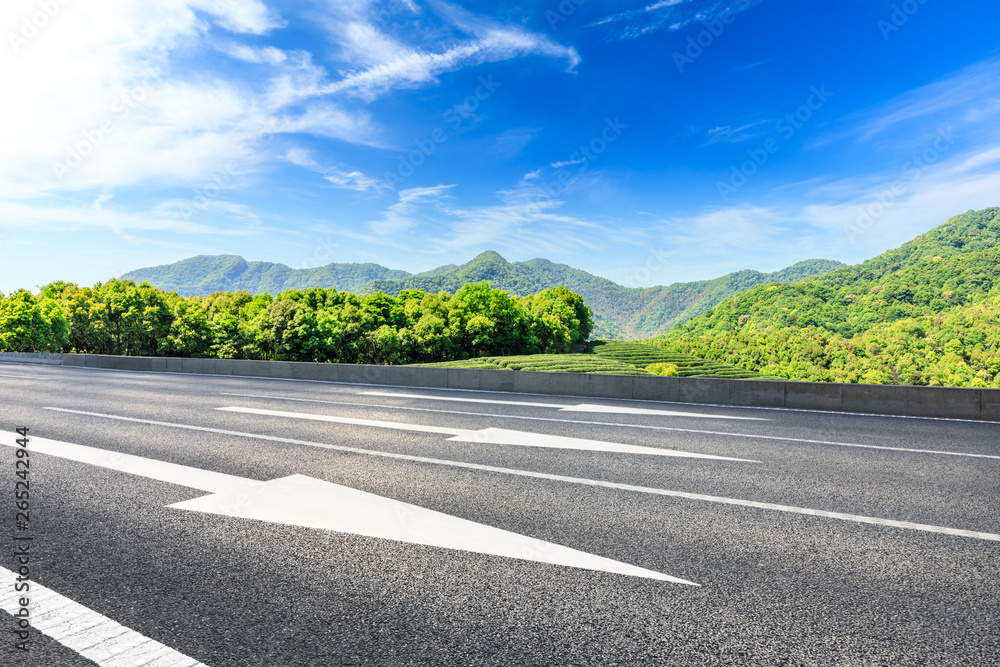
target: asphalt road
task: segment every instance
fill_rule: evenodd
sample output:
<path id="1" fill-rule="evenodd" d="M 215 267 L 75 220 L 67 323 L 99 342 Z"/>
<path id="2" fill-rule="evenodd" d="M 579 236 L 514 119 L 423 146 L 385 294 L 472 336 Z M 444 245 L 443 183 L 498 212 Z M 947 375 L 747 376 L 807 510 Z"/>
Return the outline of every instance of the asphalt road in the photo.
<path id="1" fill-rule="evenodd" d="M 156 664 L 257 665 L 1000 665 L 1000 424 L 558 397 L 0 364 L 0 433 L 30 427 L 30 529 L 18 532 L 14 524 L 15 445 L 0 447 L 0 519 L 9 546 L 16 536 L 31 535 L 30 579 L 114 629 L 103 646 L 111 656 L 122 637 L 140 637 L 165 652 Z M 0 665 L 118 665 L 84 648 L 87 627 L 31 632 L 28 655 L 14 648 L 16 620 L 6 613 Z M 467 550 L 481 531 L 487 551 L 509 539 L 514 557 Z M 599 451 L 602 442 L 641 447 L 654 451 Z M 19 568 L 10 545 L 0 562 L 9 572 Z M 30 610 L 43 626 L 48 602 Z M 687 414 L 634 414 L 636 409 Z M 660 456 L 664 450 L 703 456 Z"/>

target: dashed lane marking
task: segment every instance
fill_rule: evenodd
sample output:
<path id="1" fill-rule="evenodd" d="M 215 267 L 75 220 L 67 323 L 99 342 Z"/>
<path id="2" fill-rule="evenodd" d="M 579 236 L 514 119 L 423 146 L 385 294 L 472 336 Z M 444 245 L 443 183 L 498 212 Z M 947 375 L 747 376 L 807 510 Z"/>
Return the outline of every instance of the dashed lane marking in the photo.
<path id="1" fill-rule="evenodd" d="M 404 422 L 388 422 L 317 414 L 279 411 L 242 407 L 222 407 L 215 410 L 276 417 L 308 420 L 402 430 L 445 434 L 453 436 L 448 441 L 482 443 L 614 453 L 619 453 L 758 463 L 754 461 L 668 449 L 656 448 L 561 436 L 493 428 L 474 430 L 412 424 Z"/>
<path id="2" fill-rule="evenodd" d="M 18 592 L 13 589 L 18 580 L 18 574 L 0 566 L 0 607 L 13 616 L 21 609 L 20 598 L 28 598 L 29 620 L 30 626 L 84 657 L 103 667 L 128 667 L 139 665 L 146 667 L 206 667 L 203 663 L 139 633 L 34 581 L 29 581 L 30 590 Z M 32 438 L 32 448 L 40 439 Z"/>
<path id="3" fill-rule="evenodd" d="M 730 432 L 723 432 L 676 427 L 552 418 L 518 415 L 500 415 L 484 413 L 457 411 L 351 402 L 239 393 L 220 393 L 226 396 L 257 398 L 364 407 L 374 407 L 395 410 L 415 411 L 508 419 L 576 424 L 665 431 L 755 439 L 846 447 L 925 454 L 957 456 L 1000 460 L 1000 456 L 981 454 L 883 446 L 767 435 Z"/>
<path id="4" fill-rule="evenodd" d="M 440 401 L 476 403 L 509 406 L 520 406 L 549 408 L 570 412 L 583 412 L 675 417 L 768 421 L 762 418 L 730 416 L 632 407 L 611 405 L 593 404 L 580 404 L 572 405 L 552 403 L 516 401 L 452 397 L 377 391 L 364 391 L 357 394 L 362 395 Z"/>

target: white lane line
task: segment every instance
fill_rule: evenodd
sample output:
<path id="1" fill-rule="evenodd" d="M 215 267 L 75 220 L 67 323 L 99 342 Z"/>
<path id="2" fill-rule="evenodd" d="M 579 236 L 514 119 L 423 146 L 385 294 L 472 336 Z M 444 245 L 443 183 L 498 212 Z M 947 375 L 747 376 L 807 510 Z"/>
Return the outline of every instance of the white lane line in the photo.
<path id="1" fill-rule="evenodd" d="M 453 435 L 447 440 L 458 442 L 500 444 L 506 445 L 602 452 L 703 459 L 712 460 L 760 463 L 755 461 L 675 450 L 640 446 L 577 438 L 492 428 L 475 430 L 417 425 L 400 422 L 387 422 L 316 414 L 281 411 L 242 407 L 224 407 L 215 409 L 221 411 L 365 426 Z"/>
<path id="2" fill-rule="evenodd" d="M 730 410 L 755 410 L 814 414 L 823 415 L 839 415 L 851 417 L 870 417 L 892 419 L 956 422 L 974 424 L 1000 424 L 999 420 L 992 420 L 961 418 L 950 418 L 827 410 L 796 408 L 715 404 L 659 400 L 653 399 L 619 399 L 661 404 L 689 406 L 712 407 Z M 60 369 L 112 373 L 154 375 L 160 376 L 165 375 L 195 376 L 201 379 L 214 378 L 236 379 L 242 381 L 250 380 L 347 386 L 351 387 L 362 386 L 397 387 L 401 389 L 414 389 L 413 385 L 404 385 L 326 380 L 316 380 L 228 374 L 212 374 L 172 371 L 141 371 L 73 366 L 59 366 Z M 495 390 L 484 390 L 430 387 L 415 387 L 425 391 L 462 392 L 483 394 L 512 393 Z M 589 397 L 559 394 L 540 394 L 532 392 L 516 392 L 521 395 L 554 396 L 570 398 L 595 398 Z"/>
<path id="3" fill-rule="evenodd" d="M 626 575 L 695 586 L 694 582 L 418 506 L 299 474 L 262 482 L 141 457 L 129 456 L 130 466 L 123 470 L 111 452 L 78 444 L 33 437 L 31 443 L 33 451 L 211 492 L 211 494 L 166 506 L 171 508 L 329 531 L 575 568 Z M 61 602 L 53 608 L 57 611 L 35 621 L 38 630 L 55 632 L 52 636 L 67 644 L 106 619 Z M 16 448 L 16 434 L 0 432 L 0 443 Z M 146 648 L 160 650 L 161 645 L 155 644 Z M 185 479 L 197 481 L 201 486 L 194 486 Z M 177 479 L 178 470 L 186 473 Z"/>
<path id="4" fill-rule="evenodd" d="M 426 400 L 488 404 L 519 406 L 551 408 L 558 409 L 566 407 L 566 404 L 538 402 L 514 401 L 487 399 L 463 398 L 452 397 L 432 396 L 394 392 L 372 391 L 362 391 L 356 393 L 359 395 L 366 395 L 399 398 L 408 398 Z"/>
<path id="5" fill-rule="evenodd" d="M 0 589 L 5 593 L 0 599 L 0 608 L 13 616 L 20 608 L 20 597 L 29 598 L 30 623 L 32 627 L 82 656 L 104 667 L 155 665 L 183 667 L 206 667 L 202 663 L 131 629 L 35 582 L 30 582 L 30 591 L 13 593 L 18 574 L 0 566 Z M 32 448 L 41 439 L 32 438 Z"/>
<path id="6" fill-rule="evenodd" d="M 220 395 L 241 397 L 262 398 L 290 401 L 389 409 L 475 416 L 502 419 L 512 419 L 613 427 L 618 428 L 629 428 L 724 436 L 730 437 L 780 441 L 903 452 L 991 459 L 1000 460 L 1000 456 L 970 453 L 881 446 L 778 436 L 713 431 L 675 427 L 592 421 L 516 415 L 500 415 L 485 413 L 458 411 L 352 402 L 285 397 L 281 396 L 237 393 L 221 393 Z"/>
<path id="7" fill-rule="evenodd" d="M 362 395 L 438 401 L 476 403 L 509 406 L 521 406 L 549 408 L 572 412 L 585 412 L 680 417 L 768 421 L 762 418 L 743 417 L 663 410 L 609 405 L 583 404 L 572 405 L 549 403 L 451 397 L 379 391 L 365 391 L 356 393 Z"/>
<path id="8" fill-rule="evenodd" d="M 401 430 L 457 436 L 463 436 L 473 431 L 466 429 L 460 429 L 441 426 L 431 426 L 398 422 L 391 422 L 344 417 L 278 411 L 236 407 L 214 408 L 221 411 L 239 412 L 262 415 L 306 419 L 353 425 Z"/>
<path id="9" fill-rule="evenodd" d="M 342 446 L 278 437 L 211 428 L 66 409 L 47 407 L 47 410 L 190 430 L 326 449 L 348 453 L 365 455 L 489 472 L 643 493 L 792 513 L 863 523 L 993 541 L 1000 541 L 1000 535 L 989 533 L 907 522 L 805 508 L 646 487 L 499 467 Z"/>

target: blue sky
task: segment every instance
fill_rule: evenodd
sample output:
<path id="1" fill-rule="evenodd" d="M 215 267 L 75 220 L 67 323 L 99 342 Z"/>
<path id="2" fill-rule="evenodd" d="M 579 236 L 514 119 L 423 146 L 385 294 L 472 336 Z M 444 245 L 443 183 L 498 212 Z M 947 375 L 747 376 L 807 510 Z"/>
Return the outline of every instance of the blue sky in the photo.
<path id="1" fill-rule="evenodd" d="M 1000 205 L 1000 6 L 996 2 L 722 0 L 477 2 L 401 0 L 321 0 L 290 2 L 255 0 L 11 0 L 0 9 L 3 147 L 0 162 L 0 291 L 61 280 L 90 284 L 138 268 L 202 254 L 232 254 L 304 268 L 332 262 L 373 262 L 417 272 L 495 249 L 512 261 L 544 256 L 634 287 L 702 279 L 745 268 L 771 271 L 812 256 L 858 262 L 897 245 L 966 210 Z"/>

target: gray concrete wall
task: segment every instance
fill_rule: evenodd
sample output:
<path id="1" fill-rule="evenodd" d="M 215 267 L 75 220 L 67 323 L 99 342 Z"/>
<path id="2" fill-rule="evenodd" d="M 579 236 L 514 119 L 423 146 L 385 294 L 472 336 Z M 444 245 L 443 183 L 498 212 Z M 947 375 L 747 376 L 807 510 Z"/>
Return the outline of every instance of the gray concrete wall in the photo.
<path id="1" fill-rule="evenodd" d="M 176 358 L 127 357 L 81 354 L 52 355 L 0 353 L 0 362 L 61 364 L 71 366 L 138 371 L 158 371 L 292 379 L 430 388 L 443 388 L 620 399 L 634 399 L 703 404 L 785 408 L 812 410 L 1000 421 L 1000 389 L 987 389 L 845 384 L 706 378 L 691 378 L 444 368 Z"/>
<path id="2" fill-rule="evenodd" d="M 30 353 L 0 352 L 0 363 L 24 363 L 35 364 L 62 365 L 64 355 L 60 354 L 40 353 Z"/>

